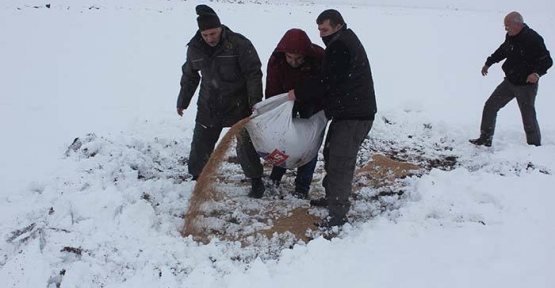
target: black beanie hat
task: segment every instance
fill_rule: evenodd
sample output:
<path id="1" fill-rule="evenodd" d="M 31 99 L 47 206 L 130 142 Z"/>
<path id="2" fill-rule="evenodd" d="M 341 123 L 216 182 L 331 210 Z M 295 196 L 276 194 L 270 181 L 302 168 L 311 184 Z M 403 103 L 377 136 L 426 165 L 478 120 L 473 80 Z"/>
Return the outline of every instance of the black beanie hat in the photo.
<path id="1" fill-rule="evenodd" d="M 220 20 L 219 18 L 213 9 L 206 5 L 202 4 L 197 6 L 196 7 L 196 12 L 198 16 L 197 19 L 199 30 L 202 31 L 209 29 L 216 28 L 221 26 Z"/>

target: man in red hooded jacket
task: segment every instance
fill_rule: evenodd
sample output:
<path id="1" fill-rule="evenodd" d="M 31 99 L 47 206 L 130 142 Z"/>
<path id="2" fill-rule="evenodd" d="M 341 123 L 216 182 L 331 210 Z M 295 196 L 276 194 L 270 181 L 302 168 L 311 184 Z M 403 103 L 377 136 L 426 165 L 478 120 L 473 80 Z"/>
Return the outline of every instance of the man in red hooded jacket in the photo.
<path id="1" fill-rule="evenodd" d="M 267 98 L 287 92 L 302 84 L 311 77 L 318 75 L 324 53 L 324 48 L 312 43 L 307 34 L 302 29 L 290 29 L 284 35 L 278 44 L 271 56 L 268 63 L 265 94 Z M 307 198 L 312 180 L 317 158 L 317 156 L 308 163 L 298 168 L 295 183 L 295 187 L 294 196 L 303 199 Z M 309 118 L 316 112 L 322 109 L 320 105 L 314 101 L 312 102 L 296 102 L 293 111 L 294 117 Z M 280 184 L 282 178 L 286 171 L 285 168 L 274 166 L 270 178 L 272 185 L 276 187 Z"/>

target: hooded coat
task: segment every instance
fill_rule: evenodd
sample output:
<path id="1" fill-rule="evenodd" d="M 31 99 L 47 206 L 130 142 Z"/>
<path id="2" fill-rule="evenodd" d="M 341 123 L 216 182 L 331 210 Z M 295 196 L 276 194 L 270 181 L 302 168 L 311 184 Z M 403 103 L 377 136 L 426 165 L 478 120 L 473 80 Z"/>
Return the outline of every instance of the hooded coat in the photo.
<path id="1" fill-rule="evenodd" d="M 543 38 L 535 31 L 524 24 L 523 28 L 517 35 L 511 36 L 507 34 L 505 40 L 500 46 L 486 61 L 487 67 L 506 59 L 502 66 L 502 68 L 508 81 L 515 85 L 530 85 L 534 83 L 526 83 L 527 77 L 534 72 L 541 76 L 545 75 L 547 71 L 552 65 L 552 59 L 549 52 L 545 46 Z"/>
<path id="2" fill-rule="evenodd" d="M 216 47 L 211 47 L 204 42 L 199 30 L 188 44 L 187 59 L 182 68 L 181 88 L 178 97 L 177 108 L 187 108 L 200 82 L 200 90 L 197 104 L 198 108 L 196 122 L 206 126 L 220 125 L 224 127 L 228 127 L 249 116 L 253 105 L 262 100 L 262 79 L 261 62 L 253 45 L 247 38 L 240 34 L 234 32 L 223 24 L 220 42 Z"/>
<path id="3" fill-rule="evenodd" d="M 303 30 L 297 29 L 291 29 L 285 33 L 274 50 L 268 62 L 265 94 L 267 98 L 283 93 L 295 88 L 310 78 L 318 74 L 319 72 L 324 53 L 323 48 L 311 42 L 308 36 Z M 285 53 L 292 53 L 305 55 L 305 61 L 300 67 L 294 68 L 289 65 L 286 60 Z"/>

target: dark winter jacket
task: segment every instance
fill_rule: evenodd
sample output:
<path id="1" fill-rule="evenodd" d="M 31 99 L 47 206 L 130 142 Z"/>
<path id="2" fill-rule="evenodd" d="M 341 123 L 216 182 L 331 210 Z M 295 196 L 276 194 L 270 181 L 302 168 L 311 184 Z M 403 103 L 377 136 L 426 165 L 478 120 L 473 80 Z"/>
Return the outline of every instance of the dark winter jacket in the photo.
<path id="1" fill-rule="evenodd" d="M 486 65 L 488 66 L 506 59 L 502 66 L 504 72 L 507 80 L 513 84 L 518 85 L 527 85 L 526 80 L 529 75 L 533 73 L 537 73 L 541 76 L 547 73 L 547 71 L 552 65 L 552 59 L 549 52 L 545 46 L 543 38 L 536 32 L 524 24 L 522 31 L 516 35 L 512 36 L 506 35 L 505 41 L 501 45 L 491 56 L 487 58 Z"/>
<path id="2" fill-rule="evenodd" d="M 182 68 L 181 88 L 177 103 L 177 108 L 187 108 L 200 82 L 200 90 L 197 104 L 198 108 L 196 122 L 206 126 L 219 125 L 226 127 L 231 126 L 240 120 L 249 116 L 253 105 L 262 100 L 262 78 L 261 63 L 253 44 L 245 37 L 232 31 L 227 27 L 222 25 L 221 39 L 217 47 L 211 47 L 205 43 L 199 30 L 188 44 L 187 59 Z M 202 73 L 202 79 L 198 72 Z"/>
<path id="3" fill-rule="evenodd" d="M 377 110 L 375 96 L 373 80 L 370 65 L 364 47 L 353 31 L 347 28 L 346 23 L 343 28 L 335 33 L 324 38 L 326 45 L 325 54 L 322 66 L 322 71 L 318 77 L 312 79 L 295 90 L 295 95 L 299 101 L 305 101 L 312 98 L 322 98 L 325 112 L 327 117 L 333 119 L 362 119 L 373 120 Z"/>

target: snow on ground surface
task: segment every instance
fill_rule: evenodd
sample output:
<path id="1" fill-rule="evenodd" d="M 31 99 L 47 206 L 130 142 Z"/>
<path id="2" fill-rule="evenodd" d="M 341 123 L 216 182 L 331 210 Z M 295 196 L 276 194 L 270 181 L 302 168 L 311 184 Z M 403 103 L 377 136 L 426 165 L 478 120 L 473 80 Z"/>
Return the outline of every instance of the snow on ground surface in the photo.
<path id="1" fill-rule="evenodd" d="M 500 112 L 492 149 L 473 147 L 466 140 L 477 136 L 483 103 L 503 77 L 499 64 L 491 68 L 487 78 L 480 75 L 482 64 L 504 39 L 503 16 L 518 9 L 530 26 L 543 36 L 549 49 L 555 47 L 553 2 L 549 1 L 404 1 L 209 1 L 224 24 L 248 37 L 257 49 L 265 69 L 269 55 L 285 31 L 294 27 L 303 28 L 315 43 L 320 44 L 314 18 L 326 8 L 337 8 L 365 45 L 373 70 L 379 113 L 359 158 L 362 166 L 375 151 L 420 165 L 434 159 L 452 160 L 451 165 L 402 180 L 403 197 L 382 198 L 381 202 L 354 202 L 352 215 L 368 215 L 345 228 L 338 237 L 328 240 L 321 237 L 283 249 L 270 241 L 266 246 L 241 247 L 240 243 L 215 240 L 204 246 L 178 234 L 194 184 L 188 178 L 186 166 L 196 110 L 192 106 L 181 119 L 174 111 L 187 42 L 197 29 L 194 8 L 200 1 L 114 0 L 55 1 L 9 0 L 0 3 L 0 136 L 0 171 L 2 187 L 0 193 L 0 280 L 2 287 L 331 287 L 348 285 L 354 287 L 555 287 L 553 270 L 555 256 L 554 195 L 555 174 L 555 82 L 551 71 L 541 79 L 536 105 L 543 138 L 541 147 L 527 147 L 517 105 L 513 101 Z M 225 177 L 243 179 L 234 164 L 225 164 L 222 170 L 237 173 Z M 370 197 L 380 191 L 369 185 L 360 190 Z M 238 186 L 231 191 L 235 195 L 248 194 L 247 186 Z M 312 193 L 322 190 L 318 181 Z"/>

